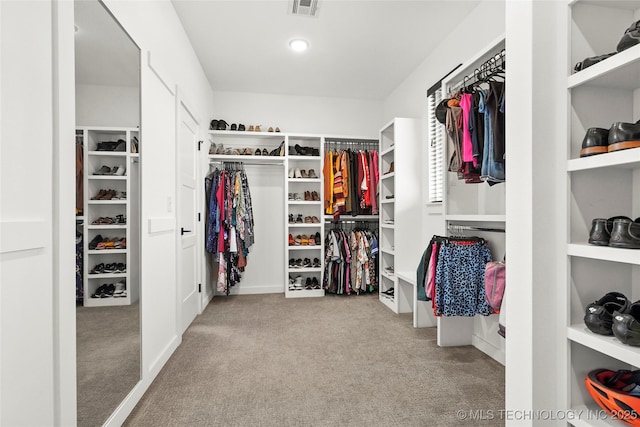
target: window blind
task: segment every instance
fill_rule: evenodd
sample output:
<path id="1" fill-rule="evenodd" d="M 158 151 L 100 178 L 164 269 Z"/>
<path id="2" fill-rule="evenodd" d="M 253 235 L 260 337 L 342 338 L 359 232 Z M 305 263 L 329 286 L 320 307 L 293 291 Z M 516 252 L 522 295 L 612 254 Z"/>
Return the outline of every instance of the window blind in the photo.
<path id="1" fill-rule="evenodd" d="M 428 193 L 429 203 L 438 203 L 443 201 L 444 160 L 444 125 L 437 121 L 435 113 L 436 106 L 442 101 L 442 90 L 440 87 L 428 96 L 428 115 L 429 137 L 428 163 L 429 171 Z"/>

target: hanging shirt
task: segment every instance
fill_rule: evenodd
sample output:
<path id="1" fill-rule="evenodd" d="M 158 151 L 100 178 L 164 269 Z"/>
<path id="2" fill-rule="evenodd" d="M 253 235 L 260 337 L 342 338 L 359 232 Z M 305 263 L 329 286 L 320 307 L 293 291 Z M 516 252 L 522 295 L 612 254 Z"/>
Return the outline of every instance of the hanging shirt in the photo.
<path id="1" fill-rule="evenodd" d="M 469 129 L 469 118 L 472 108 L 472 95 L 466 93 L 461 95 L 460 106 L 462 110 L 462 158 L 463 162 L 472 162 L 477 167 L 477 158 L 473 154 L 473 146 L 471 136 Z"/>

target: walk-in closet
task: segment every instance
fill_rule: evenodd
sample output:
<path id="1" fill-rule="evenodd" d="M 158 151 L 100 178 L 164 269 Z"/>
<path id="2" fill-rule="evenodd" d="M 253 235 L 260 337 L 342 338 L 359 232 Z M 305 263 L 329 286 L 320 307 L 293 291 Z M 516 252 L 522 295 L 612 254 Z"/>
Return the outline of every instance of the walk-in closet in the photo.
<path id="1" fill-rule="evenodd" d="M 0 424 L 10 426 L 282 425 L 387 426 L 603 426 L 636 425 L 640 407 L 640 312 L 637 251 L 640 246 L 638 189 L 640 0 L 301 1 L 0 0 L 0 165 Z"/>

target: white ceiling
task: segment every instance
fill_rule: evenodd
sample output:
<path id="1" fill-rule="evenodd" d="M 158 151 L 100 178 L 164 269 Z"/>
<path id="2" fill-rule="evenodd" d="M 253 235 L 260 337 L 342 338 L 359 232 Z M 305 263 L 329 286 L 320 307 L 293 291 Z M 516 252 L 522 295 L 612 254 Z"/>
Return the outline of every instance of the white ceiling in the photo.
<path id="1" fill-rule="evenodd" d="M 401 1 L 387 0 L 320 0 L 318 17 L 295 16 L 288 13 L 288 0 L 263 0 L 259 1 L 237 0 L 171 0 L 210 82 L 213 90 L 353 98 L 382 100 L 386 98 L 428 55 L 479 2 L 455 0 L 444 1 L 428 0 Z M 310 47 L 305 53 L 295 53 L 288 48 L 288 41 L 295 37 L 302 37 L 310 43 Z M 473 28 L 469 28 L 469 37 L 473 37 Z"/>
<path id="2" fill-rule="evenodd" d="M 83 84 L 122 86 L 139 86 L 140 53 L 138 48 L 107 10 L 97 0 L 76 0 L 74 4 L 75 22 L 77 29 L 75 36 L 75 57 L 76 83 Z"/>
<path id="3" fill-rule="evenodd" d="M 288 14 L 288 0 L 171 0 L 199 59 L 214 90 L 383 100 L 404 80 L 480 1 L 444 0 L 415 0 L 411 1 L 379 0 L 320 0 L 318 17 L 295 16 Z M 76 26 L 76 81 L 81 84 L 139 86 L 139 49 L 97 0 L 75 0 Z M 305 53 L 295 53 L 289 49 L 288 42 L 295 37 L 302 37 L 309 41 L 310 47 Z M 469 37 L 473 37 L 473 29 L 469 28 Z"/>

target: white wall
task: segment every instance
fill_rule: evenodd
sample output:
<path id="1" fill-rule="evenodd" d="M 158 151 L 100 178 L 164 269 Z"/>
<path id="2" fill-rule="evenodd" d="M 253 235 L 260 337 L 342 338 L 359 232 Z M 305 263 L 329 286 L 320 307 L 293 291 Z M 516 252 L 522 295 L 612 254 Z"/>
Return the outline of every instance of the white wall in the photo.
<path id="1" fill-rule="evenodd" d="M 282 132 L 293 133 L 307 133 L 376 138 L 382 125 L 382 102 L 373 100 L 361 100 L 355 99 L 268 94 L 214 91 L 214 119 L 225 119 L 229 124 L 242 123 L 248 128 L 250 124 L 262 126 L 262 130 L 266 131 L 270 126 L 280 128 Z"/>
<path id="2" fill-rule="evenodd" d="M 98 85 L 76 84 L 76 125 L 91 127 L 135 127 L 140 125 L 140 91 L 139 87 Z"/>

